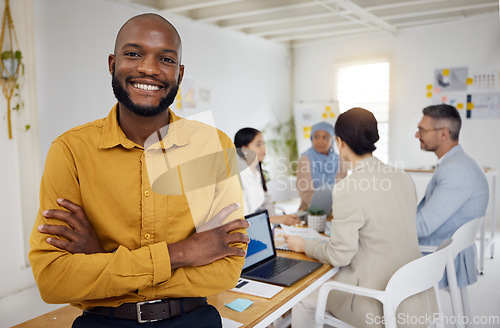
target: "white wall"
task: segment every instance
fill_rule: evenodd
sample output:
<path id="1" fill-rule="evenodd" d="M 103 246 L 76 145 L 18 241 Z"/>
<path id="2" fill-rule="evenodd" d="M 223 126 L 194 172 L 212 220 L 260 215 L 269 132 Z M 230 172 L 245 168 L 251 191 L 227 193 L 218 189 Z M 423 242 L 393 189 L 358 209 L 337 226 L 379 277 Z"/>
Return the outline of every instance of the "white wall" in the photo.
<path id="1" fill-rule="evenodd" d="M 430 100 L 426 97 L 426 84 L 432 84 L 434 68 L 469 66 L 469 72 L 480 71 L 500 71 L 500 26 L 497 12 L 490 15 L 462 20 L 458 22 L 405 30 L 394 36 L 386 33 L 377 33 L 355 38 L 344 38 L 310 45 L 294 49 L 294 63 L 295 67 L 293 80 L 294 86 L 293 101 L 326 101 L 334 97 L 334 66 L 347 62 L 368 61 L 380 58 L 387 58 L 391 65 L 390 162 L 403 161 L 406 167 L 416 167 L 436 164 L 435 154 L 420 152 L 418 140 L 414 136 L 423 108 L 431 104 Z M 500 119 L 486 119 L 464 120 L 460 141 L 466 151 L 482 165 L 500 169 L 500 147 L 497 142 L 500 138 Z M 500 209 L 499 196 L 497 192 L 497 209 Z"/>
<path id="2" fill-rule="evenodd" d="M 12 112 L 12 128 L 13 138 L 8 140 L 7 127 L 7 103 L 4 97 L 0 97 L 0 110 L 1 114 L 0 127 L 0 148 L 2 152 L 2 161 L 0 161 L 0 203 L 2 210 L 2 229 L 0 229 L 0 248 L 2 252 L 2 263 L 0 267 L 0 298 L 9 293 L 23 288 L 33 280 L 27 259 L 27 239 L 33 223 L 38 206 L 38 187 L 40 175 L 40 164 L 36 109 L 36 92 L 34 64 L 33 21 L 33 12 L 30 0 L 18 0 L 10 3 L 11 11 L 25 66 L 25 75 L 21 79 L 21 94 L 25 107 L 18 112 Z M 0 0 L 0 5 L 3 11 L 5 2 Z M 26 124 L 32 126 L 29 130 L 25 131 Z"/>
<path id="3" fill-rule="evenodd" d="M 111 87 L 111 78 L 108 72 L 107 63 L 108 54 L 112 53 L 116 34 L 121 25 L 131 16 L 145 12 L 151 12 L 151 8 L 129 7 L 112 2 L 99 0 L 34 0 L 36 23 L 36 48 L 39 61 L 37 66 L 38 78 L 41 151 L 44 158 L 52 140 L 71 127 L 106 116 L 115 100 Z M 232 138 L 238 129 L 245 126 L 262 128 L 266 122 L 282 116 L 290 116 L 290 70 L 286 65 L 289 54 L 284 46 L 201 23 L 197 23 L 179 16 L 165 15 L 178 29 L 183 42 L 183 62 L 186 66 L 185 75 L 193 77 L 199 87 L 210 91 L 210 103 L 202 104 L 201 109 L 212 110 L 216 125 Z M 186 116 L 181 110 L 178 115 Z"/>

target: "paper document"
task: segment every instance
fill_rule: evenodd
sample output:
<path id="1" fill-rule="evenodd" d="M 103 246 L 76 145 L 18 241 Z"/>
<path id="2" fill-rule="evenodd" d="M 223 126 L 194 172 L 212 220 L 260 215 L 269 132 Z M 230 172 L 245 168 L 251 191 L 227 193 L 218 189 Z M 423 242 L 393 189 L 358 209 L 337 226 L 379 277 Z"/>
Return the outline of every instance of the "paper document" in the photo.
<path id="1" fill-rule="evenodd" d="M 278 286 L 270 284 L 242 278 L 240 278 L 235 288 L 231 289 L 230 291 L 247 294 L 270 299 L 271 298 L 282 290 L 283 290 L 283 287 Z"/>
<path id="2" fill-rule="evenodd" d="M 276 249 L 283 250 L 289 250 L 288 246 L 284 239 L 284 235 L 294 235 L 299 236 L 307 240 L 322 240 L 326 241 L 330 238 L 326 236 L 313 229 L 306 227 L 301 227 L 281 225 L 281 229 L 275 229 L 274 240 Z"/>
<path id="3" fill-rule="evenodd" d="M 225 328 L 237 328 L 243 326 L 243 324 L 230 319 L 224 318 L 222 316 L 222 327 Z"/>

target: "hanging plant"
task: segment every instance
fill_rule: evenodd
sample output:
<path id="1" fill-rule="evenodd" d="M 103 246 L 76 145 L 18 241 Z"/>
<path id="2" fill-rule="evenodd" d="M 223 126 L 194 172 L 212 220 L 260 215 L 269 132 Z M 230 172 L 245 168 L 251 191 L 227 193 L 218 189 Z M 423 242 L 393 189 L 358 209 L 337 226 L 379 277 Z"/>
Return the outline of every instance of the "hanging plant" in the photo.
<path id="1" fill-rule="evenodd" d="M 18 111 L 24 107 L 24 103 L 22 101 L 20 92 L 24 75 L 24 66 L 22 53 L 19 49 L 19 44 L 15 32 L 14 25 L 10 10 L 9 0 L 5 0 L 5 6 L 2 24 L 2 29 L 0 37 L 0 46 L 2 47 L 0 51 L 0 82 L 2 87 L 2 91 L 7 101 L 7 113 L 8 131 L 9 139 L 12 139 L 11 110 Z M 29 125 L 27 125 L 25 129 L 29 129 Z"/>

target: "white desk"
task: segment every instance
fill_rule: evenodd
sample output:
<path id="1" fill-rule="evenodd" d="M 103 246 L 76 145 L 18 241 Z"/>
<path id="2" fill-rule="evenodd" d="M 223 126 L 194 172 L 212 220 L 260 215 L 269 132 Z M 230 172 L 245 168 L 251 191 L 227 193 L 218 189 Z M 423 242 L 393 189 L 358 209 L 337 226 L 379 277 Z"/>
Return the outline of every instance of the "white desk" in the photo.
<path id="1" fill-rule="evenodd" d="M 208 297 L 209 303 L 216 307 L 220 313 L 222 317 L 230 319 L 244 324 L 241 328 L 263 328 L 267 327 L 278 319 L 295 305 L 332 277 L 338 272 L 338 268 L 334 268 L 329 265 L 324 264 L 322 267 L 297 282 L 290 287 L 286 287 L 271 299 L 267 299 L 255 296 L 226 291 L 213 296 Z M 224 306 L 225 303 L 229 303 L 237 298 L 243 298 L 252 300 L 254 304 L 244 311 L 239 313 Z M 279 256 L 290 257 L 300 259 L 308 259 L 305 254 L 289 252 L 278 251 Z"/>
<path id="2" fill-rule="evenodd" d="M 485 173 L 489 183 L 490 193 L 488 208 L 482 225 L 480 230 L 478 258 L 479 262 L 479 268 L 480 274 L 483 274 L 484 266 L 485 251 L 489 246 L 490 250 L 490 257 L 493 258 L 494 254 L 494 246 L 497 216 L 496 213 L 496 189 L 498 173 L 497 169 L 488 168 L 484 168 Z M 406 171 L 411 175 L 416 185 L 418 200 L 422 199 L 425 193 L 425 189 L 434 172 L 432 169 L 407 169 Z M 489 237 L 486 236 L 486 227 L 489 226 Z"/>

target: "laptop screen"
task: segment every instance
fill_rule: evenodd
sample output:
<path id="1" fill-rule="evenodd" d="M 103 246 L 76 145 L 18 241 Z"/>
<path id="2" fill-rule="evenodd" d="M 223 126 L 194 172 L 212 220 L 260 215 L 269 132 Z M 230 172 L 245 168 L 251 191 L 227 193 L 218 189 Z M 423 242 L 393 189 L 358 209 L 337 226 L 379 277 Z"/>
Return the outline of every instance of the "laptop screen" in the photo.
<path id="1" fill-rule="evenodd" d="M 274 245 L 272 238 L 272 233 L 268 217 L 268 211 L 264 211 L 249 215 L 245 217 L 250 223 L 250 227 L 246 230 L 250 241 L 247 248 L 247 254 L 245 258 L 245 263 L 243 267 L 243 270 L 261 261 L 275 256 Z"/>

